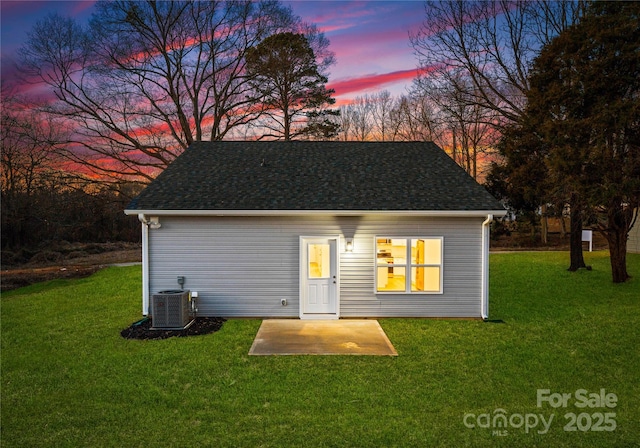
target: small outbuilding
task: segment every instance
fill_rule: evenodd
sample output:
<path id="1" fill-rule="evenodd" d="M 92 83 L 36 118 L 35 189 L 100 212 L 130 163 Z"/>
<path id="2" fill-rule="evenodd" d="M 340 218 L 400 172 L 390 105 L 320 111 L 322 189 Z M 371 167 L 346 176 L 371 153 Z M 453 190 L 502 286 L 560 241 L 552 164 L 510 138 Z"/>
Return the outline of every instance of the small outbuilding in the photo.
<path id="1" fill-rule="evenodd" d="M 150 297 L 157 292 L 182 286 L 198 295 L 198 315 L 233 317 L 291 317 L 305 319 L 359 317 L 488 317 L 489 226 L 494 217 L 506 214 L 502 205 L 432 142 L 333 142 L 311 141 L 305 142 L 195 142 L 129 204 L 124 213 L 138 216 L 142 224 L 143 252 L 143 278 L 142 309 L 144 316 L 150 313 Z"/>

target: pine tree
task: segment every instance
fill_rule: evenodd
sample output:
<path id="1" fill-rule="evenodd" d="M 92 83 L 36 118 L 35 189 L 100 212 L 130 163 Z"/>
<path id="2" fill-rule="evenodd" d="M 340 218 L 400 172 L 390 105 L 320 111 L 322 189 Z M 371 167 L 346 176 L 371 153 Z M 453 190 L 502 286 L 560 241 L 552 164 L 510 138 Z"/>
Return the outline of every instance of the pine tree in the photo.
<path id="1" fill-rule="evenodd" d="M 328 138 L 336 134 L 337 128 L 328 117 L 336 112 L 324 110 L 326 106 L 336 103 L 331 96 L 335 91 L 326 88 L 327 77 L 322 74 L 316 60 L 316 55 L 304 35 L 287 32 L 270 36 L 247 52 L 246 63 L 247 74 L 252 79 L 251 83 L 256 93 L 256 101 L 262 102 L 266 114 L 270 117 L 269 121 L 262 123 L 266 131 L 262 138 L 268 137 L 288 140 L 316 133 Z"/>

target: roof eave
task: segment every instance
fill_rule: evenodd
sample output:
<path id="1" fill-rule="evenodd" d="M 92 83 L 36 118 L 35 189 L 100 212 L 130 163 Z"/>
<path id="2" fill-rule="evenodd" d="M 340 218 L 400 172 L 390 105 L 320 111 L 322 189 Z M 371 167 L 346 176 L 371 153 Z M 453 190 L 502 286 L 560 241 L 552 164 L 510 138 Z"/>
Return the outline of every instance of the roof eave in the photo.
<path id="1" fill-rule="evenodd" d="M 378 215 L 409 216 L 440 217 L 485 217 L 490 214 L 497 218 L 506 215 L 507 211 L 498 209 L 494 210 L 162 210 L 146 209 L 142 210 L 130 209 L 126 209 L 124 214 L 129 215 L 178 216 L 290 216 L 313 215 L 349 216 Z"/>

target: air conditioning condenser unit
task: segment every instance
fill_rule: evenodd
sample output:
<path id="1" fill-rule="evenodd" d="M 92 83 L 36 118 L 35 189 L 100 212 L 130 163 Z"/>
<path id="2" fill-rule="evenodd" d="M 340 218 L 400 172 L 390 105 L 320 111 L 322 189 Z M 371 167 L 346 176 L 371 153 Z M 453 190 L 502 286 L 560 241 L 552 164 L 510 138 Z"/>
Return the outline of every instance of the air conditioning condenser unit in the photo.
<path id="1" fill-rule="evenodd" d="M 186 328 L 192 324 L 194 320 L 194 316 L 192 312 L 192 302 L 190 290 L 165 290 L 152 295 L 152 328 L 160 330 L 181 330 Z"/>

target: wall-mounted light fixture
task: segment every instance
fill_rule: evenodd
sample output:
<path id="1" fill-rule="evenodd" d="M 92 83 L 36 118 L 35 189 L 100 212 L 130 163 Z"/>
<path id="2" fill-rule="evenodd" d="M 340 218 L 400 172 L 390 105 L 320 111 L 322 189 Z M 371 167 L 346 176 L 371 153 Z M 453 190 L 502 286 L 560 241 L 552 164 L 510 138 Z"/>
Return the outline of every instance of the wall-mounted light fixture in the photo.
<path id="1" fill-rule="evenodd" d="M 151 216 L 149 219 L 149 227 L 152 229 L 158 229 L 162 226 L 161 225 L 159 221 L 159 217 L 155 216 Z"/>
<path id="2" fill-rule="evenodd" d="M 346 252 L 353 252 L 353 248 L 354 246 L 353 242 L 353 238 L 347 238 L 346 237 L 345 242 L 346 240 L 345 247 Z"/>

